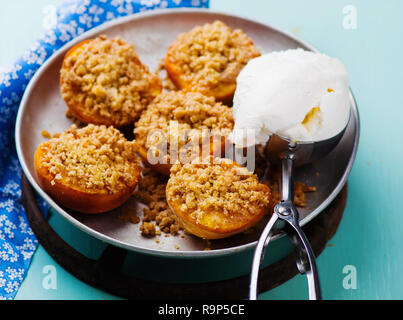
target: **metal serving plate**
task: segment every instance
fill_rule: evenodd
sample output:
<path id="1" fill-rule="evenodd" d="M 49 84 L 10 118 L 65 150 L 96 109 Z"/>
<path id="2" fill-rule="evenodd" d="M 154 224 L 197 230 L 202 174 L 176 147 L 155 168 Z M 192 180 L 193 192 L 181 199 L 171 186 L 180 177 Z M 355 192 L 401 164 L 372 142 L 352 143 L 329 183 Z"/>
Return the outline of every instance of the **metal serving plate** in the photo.
<path id="1" fill-rule="evenodd" d="M 252 232 L 235 236 L 227 239 L 213 241 L 209 246 L 211 250 L 205 251 L 206 241 L 187 235 L 183 238 L 179 236 L 161 237 L 159 243 L 141 236 L 138 225 L 124 222 L 117 218 L 117 211 L 96 215 L 88 215 L 72 212 L 58 205 L 40 187 L 35 173 L 33 157 L 37 146 L 46 139 L 41 135 L 42 129 L 54 133 L 63 131 L 71 125 L 70 120 L 65 117 L 66 107 L 59 90 L 59 72 L 64 55 L 69 48 L 82 40 L 104 34 L 110 37 L 119 36 L 133 44 L 141 59 L 152 70 L 156 70 L 168 47 L 178 34 L 189 30 L 197 25 L 220 20 L 235 28 L 240 28 L 250 36 L 263 53 L 299 47 L 309 50 L 316 51 L 313 47 L 291 35 L 267 25 L 232 15 L 197 9 L 185 9 L 173 10 L 169 9 L 138 14 L 116 20 L 102 25 L 84 34 L 70 42 L 53 55 L 36 73 L 26 90 L 19 109 L 16 126 L 16 143 L 18 155 L 24 172 L 36 191 L 61 215 L 78 228 L 106 242 L 131 250 L 159 256 L 184 257 L 207 257 L 231 254 L 253 248 L 267 220 L 262 221 Z M 300 210 L 301 224 L 305 225 L 328 206 L 340 191 L 346 182 L 353 164 L 358 144 L 359 132 L 359 117 L 353 96 L 351 96 L 351 118 L 346 132 L 338 146 L 328 156 L 318 163 L 297 169 L 296 179 L 317 187 L 317 191 L 308 195 L 308 208 Z M 143 204 L 134 202 L 141 217 Z"/>

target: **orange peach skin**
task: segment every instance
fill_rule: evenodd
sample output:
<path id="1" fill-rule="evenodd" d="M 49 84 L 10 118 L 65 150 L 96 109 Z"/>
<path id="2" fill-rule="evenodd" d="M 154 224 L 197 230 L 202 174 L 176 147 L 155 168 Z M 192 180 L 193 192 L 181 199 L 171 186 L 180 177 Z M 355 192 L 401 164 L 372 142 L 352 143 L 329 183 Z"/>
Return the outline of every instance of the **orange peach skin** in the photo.
<path id="1" fill-rule="evenodd" d="M 140 177 L 140 168 L 135 172 L 132 173 L 137 176 L 136 183 L 123 191 L 114 194 L 110 194 L 105 191 L 103 192 L 90 192 L 81 190 L 74 186 L 68 185 L 67 183 L 55 181 L 54 185 L 50 184 L 53 178 L 46 168 L 41 165 L 43 158 L 44 150 L 43 148 L 44 144 L 41 144 L 36 151 L 34 157 L 34 164 L 39 182 L 42 188 L 58 203 L 66 207 L 79 212 L 92 214 L 110 211 L 118 207 L 128 200 L 135 188 Z"/>
<path id="2" fill-rule="evenodd" d="M 86 113 L 84 106 L 77 103 L 69 103 L 68 107 L 73 116 L 83 122 L 88 123 L 100 125 L 104 125 L 108 126 L 113 125 L 117 127 L 121 127 L 132 124 L 132 122 L 117 125 L 110 119 L 105 118 L 99 115 Z M 73 56 L 78 56 L 82 52 L 84 44 L 90 43 L 94 39 L 89 39 L 81 42 L 69 49 L 64 58 L 62 66 L 62 69 L 68 70 L 66 59 Z M 162 90 L 162 85 L 159 78 L 157 76 L 152 78 L 152 82 L 150 84 L 150 90 L 152 95 L 156 97 Z M 135 63 L 140 65 L 141 63 L 139 59 L 134 59 Z M 64 85 L 62 76 L 60 78 L 60 86 Z"/>

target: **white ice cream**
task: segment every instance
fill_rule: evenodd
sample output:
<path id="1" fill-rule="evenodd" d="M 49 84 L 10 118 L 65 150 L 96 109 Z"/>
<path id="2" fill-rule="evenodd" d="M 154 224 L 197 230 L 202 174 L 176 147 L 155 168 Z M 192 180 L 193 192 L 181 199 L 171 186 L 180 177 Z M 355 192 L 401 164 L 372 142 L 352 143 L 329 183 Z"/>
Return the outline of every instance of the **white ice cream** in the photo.
<path id="1" fill-rule="evenodd" d="M 330 138 L 336 135 L 345 128 L 348 121 L 350 112 L 348 78 L 347 70 L 341 61 L 323 54 L 310 52 L 300 49 L 290 50 L 270 53 L 254 59 L 249 62 L 238 76 L 233 108 L 235 124 L 231 138 L 233 142 L 239 145 L 252 144 L 253 142 L 245 140 L 247 129 L 254 135 L 256 144 L 265 144 L 273 133 L 286 137 L 294 141 L 318 141 Z"/>

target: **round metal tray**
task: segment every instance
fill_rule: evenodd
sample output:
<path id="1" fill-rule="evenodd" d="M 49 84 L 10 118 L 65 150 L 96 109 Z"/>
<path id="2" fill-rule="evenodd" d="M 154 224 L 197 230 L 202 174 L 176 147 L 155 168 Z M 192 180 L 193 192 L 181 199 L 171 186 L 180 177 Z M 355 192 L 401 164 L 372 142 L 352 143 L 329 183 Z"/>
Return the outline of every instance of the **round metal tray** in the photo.
<path id="1" fill-rule="evenodd" d="M 160 242 L 141 236 L 138 225 L 120 221 L 115 211 L 97 215 L 87 215 L 74 212 L 60 206 L 47 194 L 39 186 L 33 163 L 34 152 L 39 144 L 45 140 L 41 133 L 44 129 L 52 133 L 64 131 L 72 124 L 65 114 L 67 108 L 61 96 L 59 88 L 59 72 L 64 55 L 69 48 L 82 40 L 104 34 L 110 37 L 118 36 L 133 44 L 143 63 L 149 66 L 152 71 L 157 69 L 159 62 L 164 58 L 166 50 L 179 33 L 187 31 L 197 25 L 220 20 L 235 28 L 240 28 L 250 36 L 263 53 L 299 47 L 308 50 L 317 51 L 313 47 L 289 34 L 264 24 L 236 16 L 199 9 L 169 9 L 137 14 L 109 22 L 87 32 L 67 44 L 54 54 L 38 71 L 28 85 L 20 106 L 16 124 L 16 144 L 18 156 L 24 172 L 29 181 L 35 189 L 54 209 L 75 226 L 101 240 L 129 250 L 161 256 L 180 257 L 207 257 L 231 254 L 249 249 L 254 246 L 267 219 L 263 219 L 252 232 L 225 239 L 213 241 L 209 246 L 211 250 L 203 250 L 206 246 L 205 241 L 190 235 L 165 237 L 161 235 Z M 301 219 L 301 225 L 305 225 L 327 207 L 340 191 L 346 182 L 351 170 L 358 146 L 359 132 L 359 120 L 358 111 L 353 97 L 351 94 L 351 115 L 348 127 L 340 143 L 328 156 L 317 163 L 296 169 L 296 179 L 317 187 L 317 191 L 307 195 L 308 206 L 299 210 Z M 133 201 L 141 218 L 143 205 Z"/>

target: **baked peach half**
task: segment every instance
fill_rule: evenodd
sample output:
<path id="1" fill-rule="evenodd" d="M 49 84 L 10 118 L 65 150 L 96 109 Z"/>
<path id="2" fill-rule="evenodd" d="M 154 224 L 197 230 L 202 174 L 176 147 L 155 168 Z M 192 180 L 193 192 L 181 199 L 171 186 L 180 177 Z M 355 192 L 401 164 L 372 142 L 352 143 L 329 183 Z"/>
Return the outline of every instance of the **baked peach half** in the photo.
<path id="1" fill-rule="evenodd" d="M 217 239 L 229 237 L 242 232 L 250 228 L 260 221 L 268 212 L 270 205 L 271 192 L 268 186 L 260 183 L 258 177 L 230 159 L 211 158 L 207 162 L 198 160 L 190 164 L 175 164 L 171 170 L 171 175 L 166 188 L 166 198 L 171 209 L 177 217 L 182 227 L 187 231 L 199 237 L 206 239 Z"/>
<path id="2" fill-rule="evenodd" d="M 196 157 L 213 154 L 219 156 L 224 155 L 228 136 L 232 132 L 234 123 L 232 109 L 215 101 L 213 97 L 208 97 L 198 92 L 178 91 L 173 91 L 162 93 L 149 105 L 135 125 L 134 133 L 141 159 L 155 170 L 169 177 L 171 165 L 178 161 L 186 164 Z"/>
<path id="3" fill-rule="evenodd" d="M 83 41 L 71 48 L 67 53 L 64 58 L 60 73 L 60 86 L 62 95 L 72 115 L 84 123 L 120 127 L 133 124 L 139 117 L 141 113 L 146 107 L 162 90 L 161 82 L 158 76 L 149 72 L 148 67 L 142 64 L 133 46 L 119 38 L 109 39 L 104 36 Z"/>
<path id="4" fill-rule="evenodd" d="M 141 169 L 137 157 L 134 143 L 127 141 L 119 131 L 112 127 L 89 125 L 81 129 L 72 126 L 66 131 L 39 145 L 34 156 L 34 164 L 40 185 L 56 202 L 68 208 L 85 213 L 98 213 L 110 211 L 122 205 L 133 193 L 140 178 Z"/>
<path id="5" fill-rule="evenodd" d="M 231 104 L 236 87 L 236 79 L 243 67 L 253 58 L 260 56 L 260 52 L 251 39 L 240 29 L 233 30 L 221 21 L 216 22 L 196 27 L 189 31 L 178 36 L 168 49 L 165 60 L 165 68 L 169 77 L 178 89 L 182 89 L 190 91 L 198 91 L 208 96 L 213 96 L 217 100 L 229 105 Z"/>

